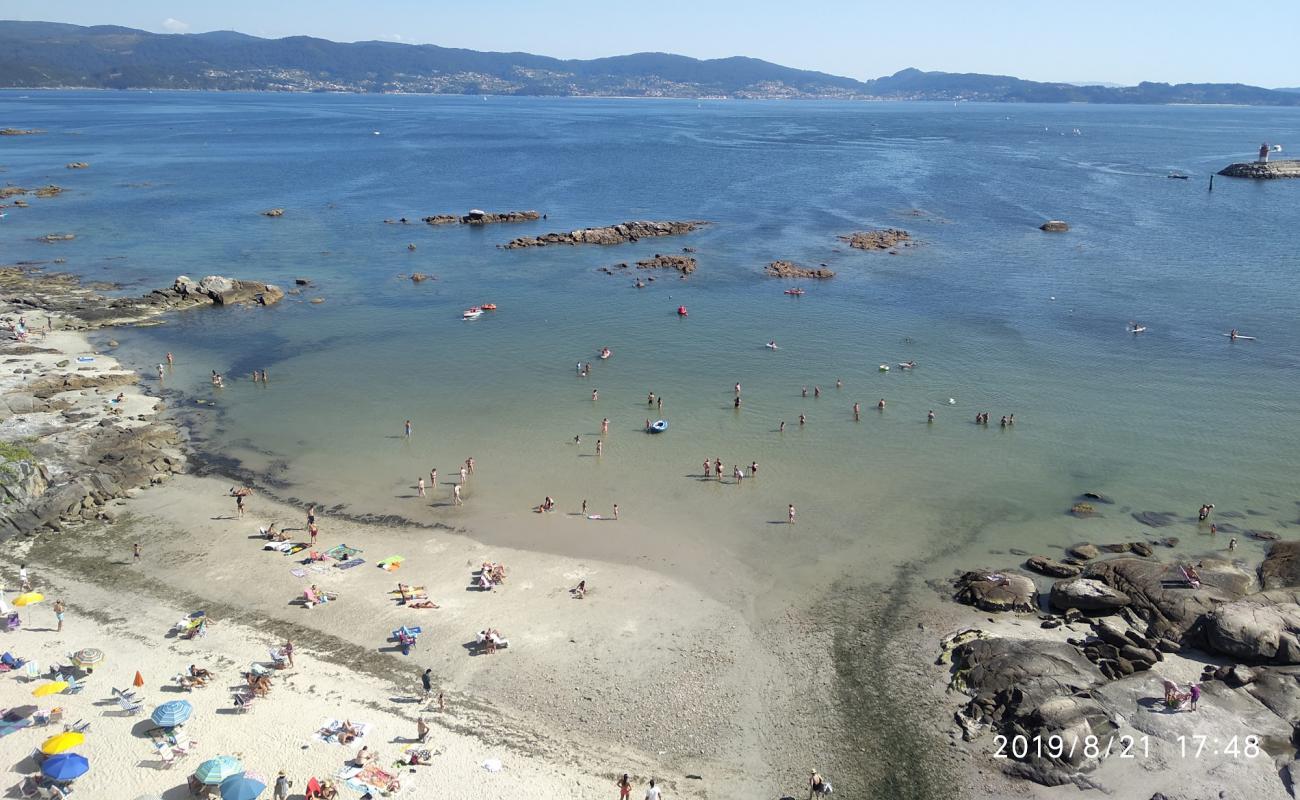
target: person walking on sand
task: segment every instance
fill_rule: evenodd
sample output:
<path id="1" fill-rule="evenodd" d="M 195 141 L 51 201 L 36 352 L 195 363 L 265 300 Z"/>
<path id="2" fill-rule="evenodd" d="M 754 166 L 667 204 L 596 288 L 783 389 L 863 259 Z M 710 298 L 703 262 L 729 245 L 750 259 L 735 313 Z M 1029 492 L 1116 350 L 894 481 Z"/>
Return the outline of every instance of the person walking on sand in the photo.
<path id="1" fill-rule="evenodd" d="M 426 497 L 425 487 L 425 483 L 423 477 L 417 478 L 417 497 Z"/>
<path id="2" fill-rule="evenodd" d="M 815 796 L 825 793 L 825 782 L 815 769 L 810 774 L 809 782 L 810 792 L 809 796 L 810 800 L 814 800 Z"/>
<path id="3" fill-rule="evenodd" d="M 475 470 L 475 462 L 473 456 L 466 458 L 465 466 L 469 474 L 473 474 Z"/>
<path id="4" fill-rule="evenodd" d="M 1189 711 L 1196 711 L 1198 702 L 1201 696 L 1202 692 L 1199 684 L 1193 683 L 1189 685 L 1189 696 L 1190 700 Z"/>
<path id="5" fill-rule="evenodd" d="M 57 623 L 56 632 L 62 632 L 64 621 L 64 617 L 66 609 L 64 602 L 60 599 L 56 599 L 52 607 Z"/>
<path id="6" fill-rule="evenodd" d="M 436 492 L 437 480 L 437 469 L 435 468 L 430 470 L 430 479 L 429 486 L 430 490 Z"/>
<path id="7" fill-rule="evenodd" d="M 463 504 L 461 493 L 461 484 L 457 484 L 453 486 L 453 505 L 459 505 Z"/>
<path id="8" fill-rule="evenodd" d="M 459 470 L 460 480 L 460 484 L 465 484 L 467 480 L 468 475 L 468 471 L 467 467 L 463 466 Z"/>
<path id="9" fill-rule="evenodd" d="M 417 718 L 417 741 L 420 743 L 424 743 L 429 735 L 430 729 L 422 716 Z"/>
<path id="10" fill-rule="evenodd" d="M 712 477 L 712 465 L 710 460 L 706 457 L 703 463 L 704 473 L 704 477 L 708 478 Z"/>
<path id="11" fill-rule="evenodd" d="M 663 800 L 661 790 L 656 785 L 655 779 L 651 778 L 648 785 L 645 795 L 645 800 Z"/>
<path id="12" fill-rule="evenodd" d="M 583 498 L 581 505 L 581 515 L 585 517 L 587 513 L 588 506 L 588 502 L 586 498 Z"/>
<path id="13" fill-rule="evenodd" d="M 284 656 L 287 660 L 290 667 L 294 667 L 294 661 L 293 657 L 294 653 L 294 647 L 292 641 L 287 638 L 282 650 Z"/>
<path id="14" fill-rule="evenodd" d="M 245 510 L 244 501 L 244 494 L 237 494 L 235 498 L 236 500 L 238 517 L 243 518 Z"/>
<path id="15" fill-rule="evenodd" d="M 274 788 L 274 800 L 287 800 L 292 781 L 288 779 L 284 771 L 280 770 L 275 781 Z"/>
<path id="16" fill-rule="evenodd" d="M 432 689 L 432 669 L 427 667 L 421 676 L 422 690 L 421 703 L 426 703 L 431 695 Z"/>
<path id="17" fill-rule="evenodd" d="M 312 521 L 308 526 L 308 530 L 310 541 L 310 546 L 315 548 L 319 531 L 317 525 Z"/>
<path id="18" fill-rule="evenodd" d="M 794 504 L 788 504 L 788 515 L 787 522 L 791 525 L 795 524 L 796 518 L 796 510 Z"/>
<path id="19" fill-rule="evenodd" d="M 629 774 L 624 773 L 616 784 L 620 791 L 619 800 L 629 800 L 631 792 L 631 784 Z"/>
<path id="20" fill-rule="evenodd" d="M 20 588 L 22 592 L 26 592 L 31 591 L 32 587 L 26 566 L 25 564 L 21 564 L 19 574 Z"/>
<path id="21" fill-rule="evenodd" d="M 142 553 L 142 548 L 140 543 L 136 542 L 133 546 L 133 561 L 137 563 L 140 561 Z"/>
<path id="22" fill-rule="evenodd" d="M 596 443 L 595 454 L 598 458 L 602 455 L 603 451 L 603 440 L 598 439 Z"/>
<path id="23" fill-rule="evenodd" d="M 412 434 L 412 424 L 409 419 L 404 422 L 404 437 L 409 440 Z"/>

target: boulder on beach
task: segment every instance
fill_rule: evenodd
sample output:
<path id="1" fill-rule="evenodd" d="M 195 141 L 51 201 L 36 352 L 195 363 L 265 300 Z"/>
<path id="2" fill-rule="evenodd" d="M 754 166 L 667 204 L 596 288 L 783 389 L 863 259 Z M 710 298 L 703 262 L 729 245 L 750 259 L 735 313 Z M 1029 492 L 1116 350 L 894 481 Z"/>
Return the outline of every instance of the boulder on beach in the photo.
<path id="1" fill-rule="evenodd" d="M 1067 554 L 1073 558 L 1083 561 L 1092 560 L 1098 558 L 1101 554 L 1098 547 L 1089 543 L 1083 543 L 1071 547 L 1066 550 Z"/>
<path id="2" fill-rule="evenodd" d="M 1267 662 L 1279 664 L 1300 664 L 1300 592 L 1288 590 L 1272 590 L 1255 594 L 1236 601 L 1222 604 L 1206 615 L 1205 622 L 1206 640 L 1211 650 L 1251 662 Z"/>
<path id="3" fill-rule="evenodd" d="M 1201 581 L 1200 588 L 1189 587 L 1177 566 L 1144 558 L 1125 556 L 1089 564 L 1083 573 L 1084 577 L 1101 581 L 1129 598 L 1132 610 L 1148 625 L 1144 635 L 1182 644 L 1204 614 L 1220 603 L 1241 598 L 1244 588 L 1252 587 L 1253 576 L 1230 563 L 1204 558 L 1198 568 Z"/>
<path id="4" fill-rule="evenodd" d="M 1066 578 L 1078 576 L 1083 571 L 1081 567 L 1070 564 L 1066 564 L 1044 556 L 1036 555 L 1026 559 L 1025 566 L 1029 569 L 1049 577 Z"/>
<path id="5" fill-rule="evenodd" d="M 1109 586 L 1098 580 L 1083 577 L 1058 581 L 1053 584 L 1050 593 L 1050 602 L 1053 608 L 1060 610 L 1075 609 L 1087 612 L 1112 612 L 1132 602 L 1128 595 Z"/>
<path id="6" fill-rule="evenodd" d="M 1040 230 L 1047 232 L 1067 232 L 1071 229 L 1067 222 L 1060 220 L 1048 220 L 1039 226 Z"/>
<path id="7" fill-rule="evenodd" d="M 955 585 L 957 590 L 954 598 L 959 602 L 987 611 L 1031 612 L 1038 610 L 1038 592 L 1035 582 L 1027 576 L 1008 572 L 972 571 L 965 573 L 956 580 Z"/>

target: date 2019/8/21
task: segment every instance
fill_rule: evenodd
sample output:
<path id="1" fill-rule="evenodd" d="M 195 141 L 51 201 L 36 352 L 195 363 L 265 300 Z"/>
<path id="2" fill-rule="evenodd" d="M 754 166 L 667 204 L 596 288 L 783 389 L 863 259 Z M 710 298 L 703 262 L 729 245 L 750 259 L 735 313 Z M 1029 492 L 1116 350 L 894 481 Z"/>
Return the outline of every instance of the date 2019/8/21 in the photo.
<path id="1" fill-rule="evenodd" d="M 1055 735 L 1045 737 L 1007 736 L 999 734 L 993 740 L 995 748 L 994 757 L 1021 760 L 1031 757 L 1062 758 L 1072 759 L 1079 755 L 1092 759 L 1119 758 L 1123 759 L 1146 758 L 1151 756 L 1150 736 L 1067 737 Z M 1222 738 L 1200 735 L 1176 736 L 1174 752 L 1179 758 L 1200 758 L 1215 755 L 1237 758 L 1255 758 L 1261 755 L 1260 737 L 1251 735 Z"/>

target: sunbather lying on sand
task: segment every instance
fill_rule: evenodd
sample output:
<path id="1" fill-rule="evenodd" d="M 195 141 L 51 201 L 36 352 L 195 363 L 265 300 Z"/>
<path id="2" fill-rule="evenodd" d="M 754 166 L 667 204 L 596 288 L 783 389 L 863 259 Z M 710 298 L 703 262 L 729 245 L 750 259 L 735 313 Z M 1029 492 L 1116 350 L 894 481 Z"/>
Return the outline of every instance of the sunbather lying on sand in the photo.
<path id="1" fill-rule="evenodd" d="M 406 608 L 421 609 L 437 609 L 441 607 L 426 599 L 406 603 Z"/>
<path id="2" fill-rule="evenodd" d="M 213 677 L 212 673 L 205 668 L 199 668 L 195 665 L 191 664 L 188 671 L 190 676 L 196 678 L 207 679 Z"/>
<path id="3" fill-rule="evenodd" d="M 419 588 L 398 582 L 396 592 L 399 596 L 401 602 L 408 603 L 414 600 L 427 599 L 427 594 Z"/>

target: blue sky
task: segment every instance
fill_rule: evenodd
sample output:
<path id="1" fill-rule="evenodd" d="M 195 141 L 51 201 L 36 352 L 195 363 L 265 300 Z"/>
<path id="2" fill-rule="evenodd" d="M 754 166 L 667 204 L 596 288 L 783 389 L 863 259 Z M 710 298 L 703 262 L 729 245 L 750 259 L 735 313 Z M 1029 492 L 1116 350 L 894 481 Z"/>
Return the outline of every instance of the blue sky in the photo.
<path id="1" fill-rule="evenodd" d="M 92 24 L 116 24 L 162 32 L 196 32 L 228 28 L 267 37 L 303 34 L 344 41 L 378 39 L 502 51 L 518 50 L 569 58 L 587 58 L 641 51 L 668 51 L 703 58 L 743 55 L 863 79 L 888 74 L 907 66 L 936 70 L 999 73 L 1040 80 L 1132 83 L 1139 80 L 1248 83 L 1267 86 L 1300 86 L 1300 60 L 1279 34 L 1297 24 L 1296 13 L 1285 4 L 1270 5 L 1263 10 L 1264 28 L 1253 28 L 1257 6 L 1200 0 L 1083 0 L 1049 3 L 1038 0 L 944 0 L 884 2 L 839 0 L 655 0 L 635 3 L 619 0 L 489 0 L 485 2 L 450 2 L 443 0 L 93 0 L 8 1 L 0 5 L 0 17 Z"/>

